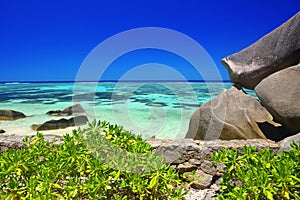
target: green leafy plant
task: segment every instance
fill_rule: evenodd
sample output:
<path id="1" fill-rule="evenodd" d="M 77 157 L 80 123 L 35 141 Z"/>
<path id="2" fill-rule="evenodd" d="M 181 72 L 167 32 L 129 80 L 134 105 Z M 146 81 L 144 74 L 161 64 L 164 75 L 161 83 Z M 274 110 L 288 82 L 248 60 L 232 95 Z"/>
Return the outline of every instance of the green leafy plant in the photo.
<path id="1" fill-rule="evenodd" d="M 219 199 L 239 199 L 244 200 L 263 199 L 267 199 L 271 200 L 276 199 L 300 199 L 300 146 L 292 142 L 290 150 L 281 152 L 280 154 L 276 155 L 267 148 L 257 152 L 255 147 L 244 147 L 243 152 L 235 151 L 228 149 L 223 149 L 213 154 L 213 160 L 216 162 L 221 162 L 225 164 L 224 175 L 223 173 L 221 184 L 221 192 L 218 196 Z"/>
<path id="2" fill-rule="evenodd" d="M 144 173 L 148 171 L 154 171 L 162 167 L 164 162 L 162 157 L 156 156 L 154 152 L 151 151 L 151 146 L 140 137 L 142 136 L 137 136 L 125 130 L 120 126 L 115 125 L 111 125 L 107 122 L 98 122 L 94 121 L 89 124 L 89 128 L 84 131 L 85 140 L 84 141 L 89 148 L 94 150 L 94 156 L 100 159 L 107 164 L 112 168 L 124 171 L 135 172 L 140 173 Z"/>
<path id="3" fill-rule="evenodd" d="M 112 125 L 105 121 L 101 122 L 92 121 L 86 129 L 82 129 L 74 130 L 72 135 L 66 135 L 62 137 L 63 144 L 55 145 L 44 139 L 43 134 L 39 133 L 32 139 L 24 138 L 24 142 L 27 147 L 18 150 L 12 149 L 2 153 L 0 156 L 0 199 L 114 199 L 118 200 L 133 199 L 182 199 L 184 194 L 180 186 L 181 182 L 176 171 L 169 166 L 162 163 L 162 159 L 153 153 L 150 146 L 139 136 L 134 135 L 126 131 L 121 127 L 116 125 Z"/>

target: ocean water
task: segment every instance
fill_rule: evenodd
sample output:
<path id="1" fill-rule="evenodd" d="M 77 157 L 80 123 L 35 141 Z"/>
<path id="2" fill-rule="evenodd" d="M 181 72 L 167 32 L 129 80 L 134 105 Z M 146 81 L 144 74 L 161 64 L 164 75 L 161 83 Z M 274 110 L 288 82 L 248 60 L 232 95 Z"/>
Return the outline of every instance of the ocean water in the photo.
<path id="1" fill-rule="evenodd" d="M 4 129 L 7 134 L 18 134 L 31 135 L 36 133 L 31 128 L 31 124 L 39 124 L 49 120 L 62 118 L 44 114 L 51 110 L 61 110 L 69 106 L 79 103 L 87 112 L 89 120 L 97 119 L 109 121 L 121 125 L 127 130 L 147 138 L 155 135 L 156 138 L 168 138 L 173 139 L 184 138 L 188 128 L 189 120 L 192 114 L 197 108 L 217 95 L 223 90 L 231 87 L 231 83 L 176 82 L 101 82 L 99 83 L 93 82 L 79 83 L 18 83 L 0 84 L 0 109 L 10 109 L 22 112 L 29 117 L 13 121 L 0 121 L 0 129 Z M 71 133 L 72 128 L 48 131 L 43 131 L 44 134 L 60 134 Z"/>

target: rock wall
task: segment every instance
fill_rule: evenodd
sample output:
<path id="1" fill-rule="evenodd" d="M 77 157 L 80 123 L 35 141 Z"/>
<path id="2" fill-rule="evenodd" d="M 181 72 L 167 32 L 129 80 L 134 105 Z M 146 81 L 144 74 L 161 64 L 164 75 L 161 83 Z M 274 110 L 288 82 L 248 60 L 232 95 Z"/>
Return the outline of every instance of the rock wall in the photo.
<path id="1" fill-rule="evenodd" d="M 186 200 L 207 200 L 216 199 L 217 195 L 216 194 L 220 188 L 220 182 L 224 165 L 220 163 L 216 165 L 212 163 L 212 154 L 223 148 L 242 151 L 244 146 L 255 146 L 258 152 L 264 148 L 268 148 L 275 153 L 279 153 L 283 150 L 289 150 L 291 141 L 300 142 L 300 132 L 299 134 L 289 137 L 277 143 L 271 140 L 263 139 L 233 140 L 223 140 L 205 141 L 189 139 L 175 140 L 155 140 L 157 139 L 148 140 L 148 142 L 157 153 L 159 155 L 163 156 L 167 164 L 169 164 L 181 174 L 185 174 L 188 178 L 193 170 L 197 172 L 191 177 L 195 180 L 189 189 L 188 187 L 189 192 L 186 196 Z"/>
<path id="2" fill-rule="evenodd" d="M 277 153 L 279 149 L 279 145 L 273 141 L 269 140 L 261 139 L 239 140 L 231 140 L 229 141 L 225 140 L 205 141 L 188 139 L 176 140 L 157 140 L 148 140 L 148 143 L 152 146 L 155 151 L 165 159 L 165 163 L 169 164 L 180 173 L 188 173 L 194 170 L 199 173 L 201 178 L 194 184 L 191 186 L 197 189 L 202 189 L 215 188 L 218 181 L 222 174 L 223 169 L 223 165 L 213 165 L 211 156 L 215 152 L 223 148 L 243 151 L 243 146 L 255 146 L 258 151 L 265 147 L 270 148 L 273 152 Z"/>
<path id="3" fill-rule="evenodd" d="M 10 149 L 18 149 L 26 147 L 23 143 L 23 138 L 26 136 L 18 135 L 0 135 L 0 154 L 5 151 L 9 150 Z M 64 143 L 59 139 L 61 138 L 60 136 L 52 135 L 44 135 L 44 138 L 50 142 L 55 139 L 58 141 L 52 144 L 60 144 Z M 31 138 L 35 136 L 29 136 Z"/>

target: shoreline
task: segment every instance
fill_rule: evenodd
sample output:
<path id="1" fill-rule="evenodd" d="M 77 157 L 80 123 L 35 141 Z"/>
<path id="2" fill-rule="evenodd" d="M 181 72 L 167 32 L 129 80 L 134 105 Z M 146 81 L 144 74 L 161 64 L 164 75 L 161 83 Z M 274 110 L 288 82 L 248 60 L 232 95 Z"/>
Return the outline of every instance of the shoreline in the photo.
<path id="1" fill-rule="evenodd" d="M 35 135 L 39 132 L 39 133 L 43 133 L 45 135 L 51 135 L 62 136 L 66 134 L 72 134 L 73 129 L 74 130 L 77 130 L 79 128 L 84 128 L 87 126 L 85 125 L 81 126 L 78 126 L 70 127 L 62 129 L 49 130 L 45 131 L 37 131 L 32 130 L 28 131 L 24 131 L 24 128 L 20 128 L 15 131 L 11 130 L 6 130 L 5 127 L 3 128 L 5 131 L 5 133 L 0 134 L 2 135 L 9 135 L 26 136 L 30 136 Z"/>

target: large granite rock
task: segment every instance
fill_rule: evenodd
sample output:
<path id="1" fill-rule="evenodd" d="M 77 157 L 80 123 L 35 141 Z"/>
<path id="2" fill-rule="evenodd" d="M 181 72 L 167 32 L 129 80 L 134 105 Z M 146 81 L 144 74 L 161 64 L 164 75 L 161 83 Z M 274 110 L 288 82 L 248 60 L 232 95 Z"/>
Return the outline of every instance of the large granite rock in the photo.
<path id="1" fill-rule="evenodd" d="M 16 111 L 12 110 L 0 110 L 0 120 L 15 120 L 23 118 L 27 117 L 24 115 L 26 114 L 24 114 L 21 112 Z"/>
<path id="2" fill-rule="evenodd" d="M 52 130 L 59 129 L 63 129 L 69 127 L 84 125 L 88 122 L 88 118 L 85 116 L 78 116 L 68 119 L 64 119 L 64 118 L 57 120 L 51 120 L 46 122 L 42 124 L 34 124 L 30 127 L 35 131 Z"/>
<path id="3" fill-rule="evenodd" d="M 253 97 L 244 93 L 243 90 L 239 90 L 234 86 L 231 88 L 224 91 L 207 103 L 202 105 L 195 111 L 190 120 L 189 127 L 186 138 L 190 138 L 202 140 L 210 140 L 221 139 L 225 140 L 238 139 L 253 139 L 266 138 L 264 134 L 257 124 L 265 122 L 275 127 L 281 125 L 274 122 L 270 113 Z"/>
<path id="4" fill-rule="evenodd" d="M 257 95 L 264 106 L 269 112 L 273 115 L 274 119 L 278 121 L 284 125 L 294 133 L 300 132 L 300 89 L 300 63 L 298 65 L 284 69 L 269 76 L 260 82 L 255 88 Z"/>
<path id="5" fill-rule="evenodd" d="M 6 131 L 2 129 L 0 129 L 0 133 L 5 133 Z"/>
<path id="6" fill-rule="evenodd" d="M 300 62 L 300 12 L 299 12 L 286 22 L 276 29 L 245 49 L 235 54 L 229 56 L 223 59 L 222 60 L 223 65 L 227 68 L 232 82 L 237 83 L 247 88 L 252 89 L 263 79 L 269 75 L 275 72 L 290 66 L 295 65 Z"/>
<path id="7" fill-rule="evenodd" d="M 76 105 L 68 107 L 63 110 L 58 110 L 50 111 L 46 113 L 47 115 L 58 116 L 69 116 L 73 115 L 74 116 L 85 115 L 86 113 L 86 112 L 82 107 L 80 104 L 76 104 Z"/>

